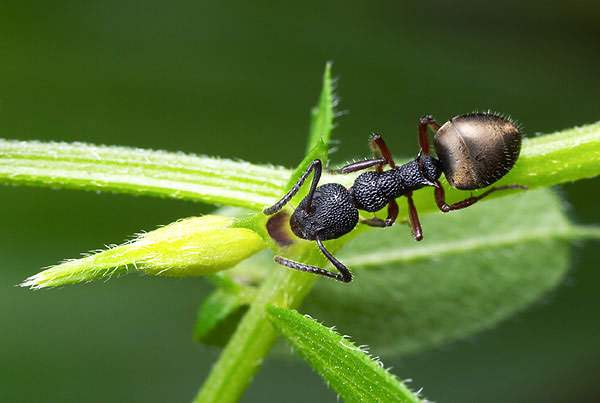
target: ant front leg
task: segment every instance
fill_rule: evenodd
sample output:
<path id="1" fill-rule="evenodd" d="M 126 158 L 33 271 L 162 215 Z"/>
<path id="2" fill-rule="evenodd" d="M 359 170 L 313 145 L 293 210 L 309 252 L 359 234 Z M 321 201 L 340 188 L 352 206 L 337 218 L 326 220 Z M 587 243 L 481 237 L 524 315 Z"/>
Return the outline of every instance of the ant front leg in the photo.
<path id="1" fill-rule="evenodd" d="M 470 206 L 474 204 L 478 201 L 497 191 L 505 190 L 520 189 L 524 190 L 529 189 L 525 186 L 516 184 L 493 187 L 479 195 L 470 197 L 452 204 L 447 204 L 445 200 L 445 193 L 444 189 L 439 181 L 436 181 L 435 194 L 435 200 L 438 207 L 442 212 L 447 212 L 462 209 Z"/>
<path id="2" fill-rule="evenodd" d="M 307 209 L 310 209 L 312 202 L 312 198 L 321 176 L 322 168 L 322 164 L 320 160 L 316 159 L 310 164 L 304 173 L 293 186 L 288 193 L 287 193 L 275 204 L 263 210 L 263 213 L 267 215 L 271 215 L 282 209 L 293 197 L 299 190 L 313 170 L 314 174 L 309 192 L 306 197 L 307 203 L 306 202 Z"/>
<path id="3" fill-rule="evenodd" d="M 388 204 L 388 212 L 386 220 L 383 220 L 377 217 L 374 217 L 369 219 L 361 220 L 361 223 L 371 226 L 376 227 L 387 227 L 392 226 L 395 222 L 397 218 L 399 212 L 399 208 L 396 200 L 392 199 Z"/>
<path id="4" fill-rule="evenodd" d="M 334 273 L 315 266 L 309 265 L 284 258 L 280 256 L 275 256 L 274 258 L 275 262 L 292 269 L 315 274 L 335 279 L 336 280 L 347 283 L 352 281 L 352 274 L 346 266 L 338 260 L 326 249 L 321 240 L 317 237 L 316 241 L 319 248 L 324 255 L 334 266 L 340 273 Z"/>
<path id="5" fill-rule="evenodd" d="M 427 129 L 429 125 L 436 133 L 441 126 L 437 123 L 431 115 L 427 115 L 420 118 L 418 127 L 419 133 L 419 142 L 421 150 L 424 155 L 429 155 L 430 153 L 429 142 Z"/>

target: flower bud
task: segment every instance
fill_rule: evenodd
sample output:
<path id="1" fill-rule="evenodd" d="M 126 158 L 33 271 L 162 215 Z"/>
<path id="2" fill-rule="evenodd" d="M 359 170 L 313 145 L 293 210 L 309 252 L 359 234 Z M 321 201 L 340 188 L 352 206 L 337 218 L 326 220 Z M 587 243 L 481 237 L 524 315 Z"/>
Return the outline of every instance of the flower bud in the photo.
<path id="1" fill-rule="evenodd" d="M 205 275 L 229 268 L 265 247 L 265 242 L 257 233 L 249 229 L 233 227 L 236 218 L 212 215 L 193 217 L 181 220 L 142 235 L 132 241 L 80 259 L 70 260 L 49 268 L 25 280 L 20 286 L 35 288 L 43 288 L 90 281 L 134 271 L 152 275 L 185 277 Z"/>

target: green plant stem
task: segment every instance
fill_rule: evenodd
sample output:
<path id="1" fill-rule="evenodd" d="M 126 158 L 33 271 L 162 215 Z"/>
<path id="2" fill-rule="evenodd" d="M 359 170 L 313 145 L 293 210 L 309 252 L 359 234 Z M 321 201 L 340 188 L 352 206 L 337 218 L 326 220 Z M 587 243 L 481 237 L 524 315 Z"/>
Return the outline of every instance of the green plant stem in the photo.
<path id="1" fill-rule="evenodd" d="M 255 300 L 239 325 L 236 331 L 221 354 L 219 358 L 194 401 L 198 403 L 209 403 L 218 402 L 223 403 L 236 402 L 241 396 L 276 339 L 277 333 L 268 319 L 266 309 L 267 304 L 272 304 L 283 307 L 294 308 L 298 306 L 316 281 L 316 276 L 289 270 L 277 269 L 262 285 Z"/>
<path id="2" fill-rule="evenodd" d="M 245 207 L 260 210 L 279 198 L 293 171 L 284 168 L 208 157 L 168 152 L 109 146 L 97 146 L 79 143 L 45 143 L 34 141 L 0 140 L 0 184 L 40 186 L 114 192 L 155 196 Z M 496 184 L 518 183 L 530 187 L 550 186 L 600 175 L 600 123 L 594 123 L 524 140 L 520 158 L 511 172 Z M 436 210 L 430 191 L 415 192 L 415 201 L 420 212 Z M 324 174 L 321 182 L 337 182 L 350 187 L 356 175 L 340 175 Z M 448 200 L 455 200 L 466 197 L 469 193 L 447 187 Z M 401 219 L 406 217 L 406 209 L 401 209 Z"/>
<path id="3" fill-rule="evenodd" d="M 290 174 L 289 170 L 280 167 L 256 165 L 240 161 L 170 152 L 113 146 L 102 146 L 80 143 L 72 143 L 4 140 L 0 138 L 0 184 L 38 186 L 112 192 L 198 201 L 259 209 L 279 195 Z"/>

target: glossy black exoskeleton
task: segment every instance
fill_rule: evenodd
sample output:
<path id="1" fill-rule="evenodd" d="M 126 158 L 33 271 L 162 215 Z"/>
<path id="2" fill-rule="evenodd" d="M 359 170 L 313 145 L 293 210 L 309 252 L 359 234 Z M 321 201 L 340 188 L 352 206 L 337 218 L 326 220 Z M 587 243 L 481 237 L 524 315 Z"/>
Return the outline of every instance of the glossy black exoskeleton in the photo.
<path id="1" fill-rule="evenodd" d="M 321 160 L 314 160 L 292 188 L 281 200 L 263 211 L 268 216 L 279 211 L 291 200 L 312 172 L 313 176 L 309 192 L 295 210 L 290 219 L 290 226 L 295 235 L 301 238 L 315 241 L 322 252 L 337 269 L 337 273 L 277 256 L 274 261 L 290 268 L 330 277 L 343 282 L 351 282 L 352 273 L 324 247 L 323 241 L 338 238 L 351 231 L 359 222 L 359 210 L 374 212 L 388 206 L 387 219 L 373 218 L 361 220 L 366 225 L 384 227 L 394 225 L 399 210 L 396 199 L 402 196 L 407 198 L 409 220 L 415 240 L 422 240 L 422 230 L 412 196 L 413 191 L 429 186 L 433 187 L 436 204 L 441 211 L 447 212 L 468 207 L 495 191 L 507 189 L 525 189 L 519 185 L 507 185 L 491 188 L 477 196 L 473 196 L 452 204 L 446 204 L 444 190 L 439 180 L 442 172 L 452 187 L 467 190 L 483 188 L 497 181 L 511 169 L 519 156 L 521 141 L 520 131 L 512 121 L 490 112 L 468 114 L 455 117 L 440 127 L 430 115 L 419 120 L 419 135 L 420 151 L 415 159 L 397 167 L 391 153 L 380 135 L 374 133 L 369 142 L 375 158 L 349 164 L 340 169 L 339 173 L 348 173 L 371 168 L 376 170 L 362 173 L 356 178 L 352 187 L 348 189 L 339 184 L 331 183 L 317 187 L 322 171 Z M 437 157 L 431 157 L 427 132 L 429 126 L 435 131 L 434 143 Z M 384 171 L 385 164 L 391 169 Z"/>

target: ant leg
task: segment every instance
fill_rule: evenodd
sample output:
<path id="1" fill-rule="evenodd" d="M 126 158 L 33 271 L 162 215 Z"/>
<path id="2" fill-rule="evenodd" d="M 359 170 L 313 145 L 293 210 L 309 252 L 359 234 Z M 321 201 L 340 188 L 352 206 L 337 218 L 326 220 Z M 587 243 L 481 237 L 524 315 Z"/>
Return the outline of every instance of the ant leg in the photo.
<path id="1" fill-rule="evenodd" d="M 412 192 L 406 195 L 408 201 L 409 219 L 410 224 L 413 236 L 414 236 L 415 240 L 420 241 L 423 239 L 422 230 L 420 222 L 418 215 L 412 196 Z"/>
<path id="2" fill-rule="evenodd" d="M 371 226 L 376 227 L 388 227 L 394 224 L 397 218 L 399 212 L 399 208 L 396 200 L 392 199 L 388 204 L 388 212 L 386 220 L 383 220 L 379 218 L 375 217 L 369 219 L 361 220 L 361 223 Z"/>
<path id="3" fill-rule="evenodd" d="M 386 227 L 386 221 L 380 218 L 376 217 L 372 217 L 372 218 L 360 220 L 360 223 L 364 224 L 369 226 L 382 228 Z"/>
<path id="4" fill-rule="evenodd" d="M 449 211 L 462 209 L 470 206 L 494 192 L 502 190 L 519 189 L 525 190 L 528 188 L 525 186 L 516 184 L 493 187 L 489 189 L 481 194 L 477 196 L 472 196 L 463 200 L 456 202 L 452 204 L 447 204 L 445 200 L 445 194 L 444 190 L 439 181 L 436 181 L 435 194 L 435 200 L 438 207 L 442 212 L 449 212 Z"/>
<path id="5" fill-rule="evenodd" d="M 339 173 L 345 174 L 362 170 L 370 168 L 374 166 L 381 166 L 385 164 L 386 160 L 382 158 L 377 159 L 372 159 L 355 162 L 347 165 L 343 167 L 338 170 Z"/>
<path id="6" fill-rule="evenodd" d="M 434 119 L 431 115 L 427 115 L 420 118 L 418 127 L 419 131 L 419 141 L 422 153 L 425 155 L 429 155 L 430 152 L 429 145 L 427 129 L 429 125 L 434 131 L 439 130 L 440 126 Z"/>
<path id="7" fill-rule="evenodd" d="M 263 213 L 267 215 L 271 215 L 282 209 L 292 198 L 299 190 L 309 175 L 314 169 L 314 174 L 309 192 L 307 196 L 307 209 L 311 206 L 313 195 L 321 176 L 322 168 L 322 164 L 320 160 L 316 159 L 310 164 L 305 172 L 292 187 L 289 192 L 284 195 L 279 201 L 270 207 L 264 209 Z"/>
<path id="8" fill-rule="evenodd" d="M 313 266 L 290 260 L 280 256 L 275 256 L 274 261 L 279 264 L 292 269 L 310 273 L 324 276 L 335 279 L 340 281 L 344 281 L 340 274 L 333 273 L 315 266 Z"/>
<path id="9" fill-rule="evenodd" d="M 335 267 L 340 273 L 334 273 L 315 266 L 305 264 L 287 259 L 278 255 L 274 257 L 275 262 L 292 269 L 324 276 L 343 282 L 347 283 L 352 280 L 352 274 L 344 264 L 339 261 L 325 248 L 320 239 L 317 238 L 316 241 L 321 251 L 325 256 Z"/>
<path id="10" fill-rule="evenodd" d="M 390 167 L 393 168 L 395 167 L 395 163 L 393 159 L 392 155 L 389 149 L 383 139 L 381 135 L 376 133 L 372 133 L 369 144 L 375 156 L 381 156 Z M 377 166 L 377 171 L 380 172 L 383 170 L 383 165 Z"/>
<path id="11" fill-rule="evenodd" d="M 374 133 L 370 137 L 369 145 L 373 152 L 375 158 L 356 162 L 349 164 L 341 168 L 338 172 L 345 174 L 370 168 L 374 166 L 378 172 L 382 172 L 383 166 L 387 164 L 391 167 L 395 167 L 395 163 L 390 152 L 381 135 Z"/>
<path id="12" fill-rule="evenodd" d="M 325 256 L 335 267 L 340 273 L 334 276 L 336 279 L 343 282 L 350 282 L 352 279 L 352 274 L 345 265 L 338 260 L 326 249 L 321 240 L 317 237 L 316 241 L 321 251 Z"/>

